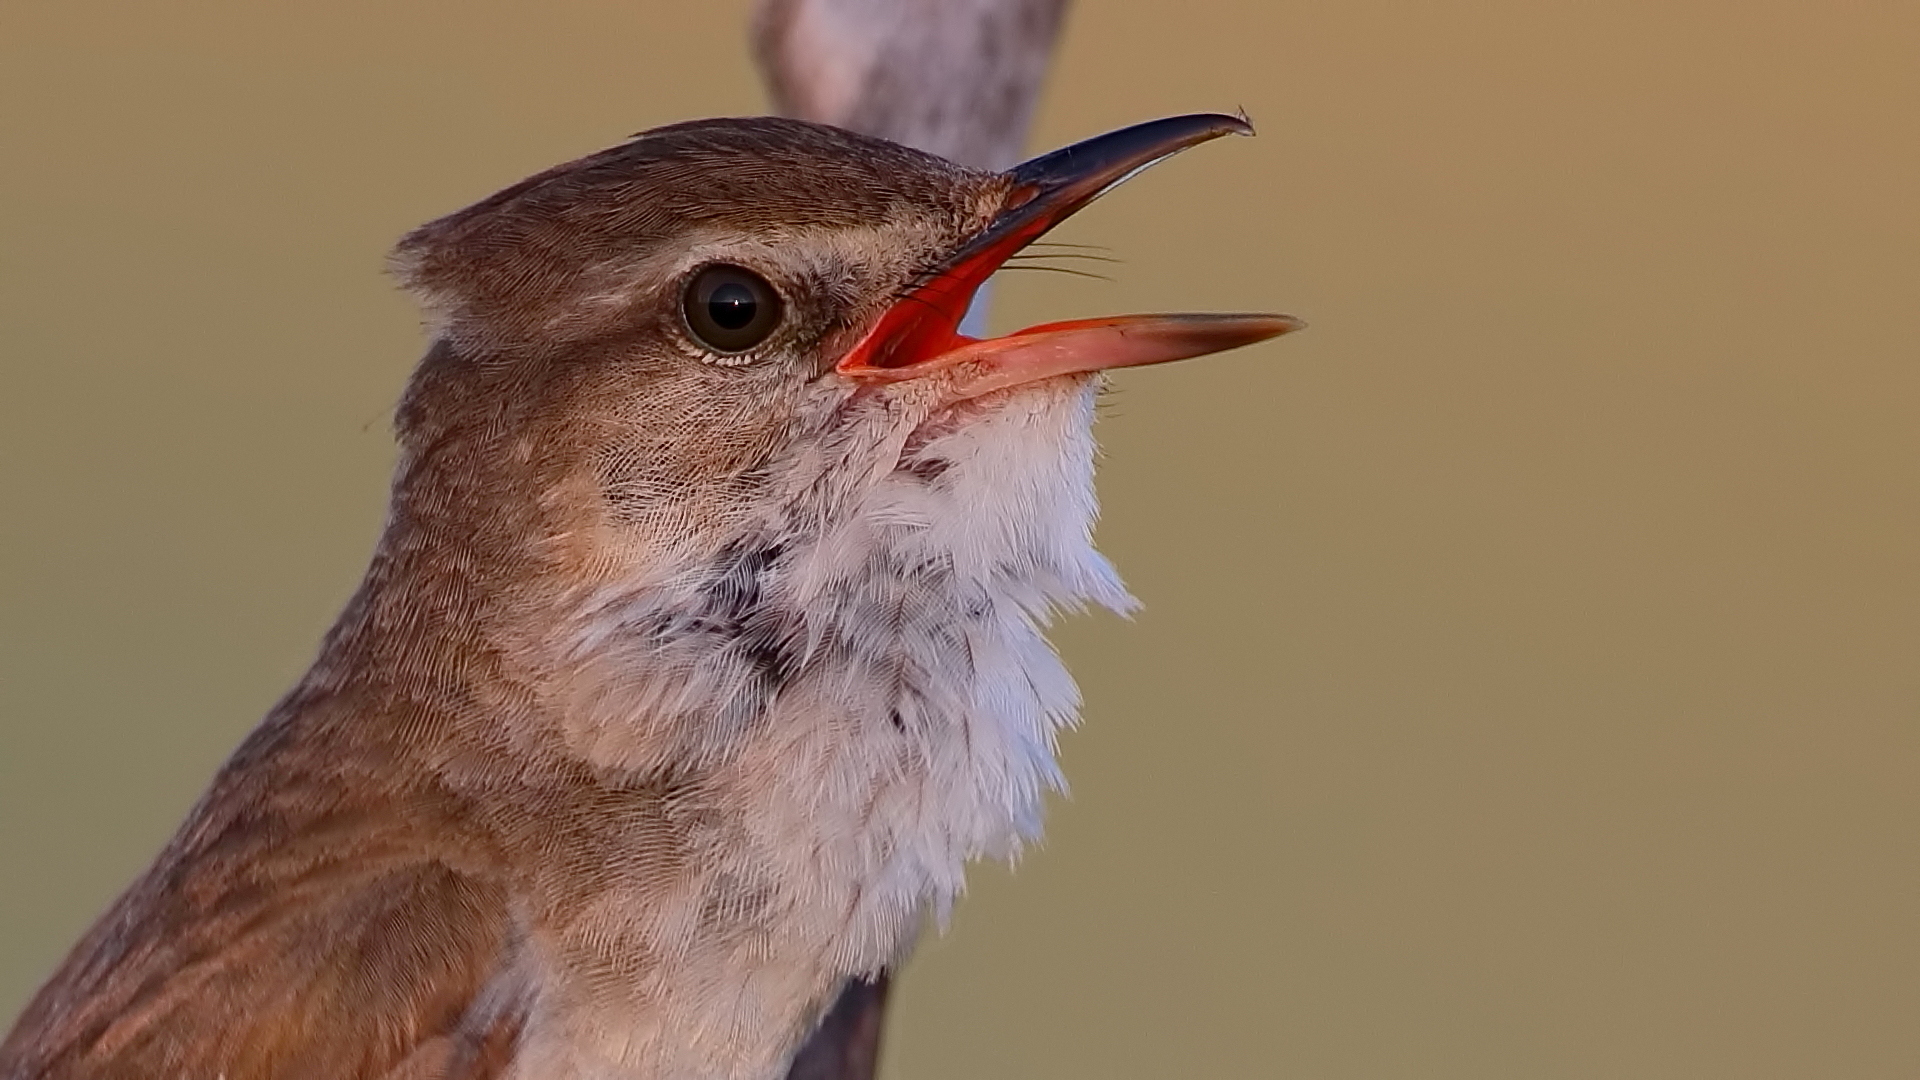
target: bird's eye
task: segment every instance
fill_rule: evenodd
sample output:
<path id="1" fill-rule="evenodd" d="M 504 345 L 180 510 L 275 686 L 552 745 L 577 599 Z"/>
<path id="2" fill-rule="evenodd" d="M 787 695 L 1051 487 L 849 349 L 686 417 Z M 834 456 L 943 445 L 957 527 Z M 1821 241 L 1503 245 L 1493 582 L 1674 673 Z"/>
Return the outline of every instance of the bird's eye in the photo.
<path id="1" fill-rule="evenodd" d="M 706 267 L 692 278 L 683 297 L 683 313 L 687 328 L 697 343 L 718 353 L 733 354 L 747 351 L 765 340 L 781 322 L 783 306 L 779 295 L 765 279 L 739 266 L 717 264 Z"/>

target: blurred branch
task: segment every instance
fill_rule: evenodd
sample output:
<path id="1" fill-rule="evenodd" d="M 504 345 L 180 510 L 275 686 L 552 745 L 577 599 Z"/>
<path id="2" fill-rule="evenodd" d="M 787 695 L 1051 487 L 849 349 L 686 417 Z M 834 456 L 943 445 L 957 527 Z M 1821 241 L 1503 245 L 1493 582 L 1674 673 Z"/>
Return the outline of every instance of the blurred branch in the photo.
<path id="1" fill-rule="evenodd" d="M 1040 89 L 1064 16 L 1066 0 L 763 0 L 752 30 L 753 48 L 778 110 L 786 115 L 823 122 L 900 142 L 975 167 L 1001 169 L 1019 161 Z"/>

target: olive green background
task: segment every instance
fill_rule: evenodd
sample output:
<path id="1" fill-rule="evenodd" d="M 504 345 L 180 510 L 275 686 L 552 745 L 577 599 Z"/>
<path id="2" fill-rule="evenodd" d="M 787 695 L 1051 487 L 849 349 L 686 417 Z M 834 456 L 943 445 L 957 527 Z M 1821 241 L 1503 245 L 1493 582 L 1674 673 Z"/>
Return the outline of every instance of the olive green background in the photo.
<path id="1" fill-rule="evenodd" d="M 1105 411 L 1104 544 L 1148 606 L 1136 620 L 1075 619 L 1058 636 L 1087 691 L 1087 726 L 1064 747 L 1075 794 L 1055 807 L 1048 843 L 1012 873 L 984 868 L 947 936 L 924 949 L 904 980 L 886 1056 L 889 1077 L 1815 1078 L 1920 1076 L 1920 544 L 1920 6 L 1900 3 L 1081 2 L 1039 116 L 1037 147 L 1169 112 L 1244 107 L 1262 130 L 1161 166 L 1071 223 L 1059 238 L 1112 246 L 1112 282 L 1016 275 L 998 293 L 1001 326 L 1136 309 L 1283 309 L 1310 321 L 1307 333 L 1214 359 L 1122 375 Z M 226 751 L 297 674 L 361 568 L 382 516 L 390 405 L 421 343 L 412 310 L 380 272 L 394 236 L 533 171 L 663 121 L 764 107 L 743 47 L 744 3 L 9 0 L 0 11 L 0 536 L 0 1015 L 9 1016 L 93 915 L 152 855 Z"/>

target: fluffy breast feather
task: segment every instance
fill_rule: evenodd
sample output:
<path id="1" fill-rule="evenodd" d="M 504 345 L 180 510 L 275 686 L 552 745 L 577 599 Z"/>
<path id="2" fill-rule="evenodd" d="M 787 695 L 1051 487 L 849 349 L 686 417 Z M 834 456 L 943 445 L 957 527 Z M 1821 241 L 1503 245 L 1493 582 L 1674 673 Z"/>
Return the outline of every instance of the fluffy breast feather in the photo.
<path id="1" fill-rule="evenodd" d="M 1086 380 L 1058 380 L 973 403 L 966 415 L 920 423 L 910 439 L 872 439 L 893 457 L 880 469 L 825 469 L 835 476 L 864 476 L 855 490 L 832 494 L 833 511 L 811 517 L 791 507 L 744 525 L 720 555 L 663 581 L 594 601 L 575 650 L 596 673 L 574 739 L 586 754 L 642 770 L 707 763 L 739 785 L 739 836 L 770 869 L 800 859 L 776 873 L 781 890 L 835 895 L 848 905 L 848 939 L 838 950 L 855 969 L 883 964 L 925 908 L 940 909 L 960 889 L 963 863 L 974 857 L 1009 855 L 1038 832 L 1042 798 L 1061 781 L 1054 760 L 1055 736 L 1077 716 L 1078 691 L 1041 632 L 1054 611 L 1097 605 L 1125 611 L 1133 602 L 1093 543 L 1092 384 Z"/>
<path id="2" fill-rule="evenodd" d="M 820 495 L 828 514 L 793 506 L 743 526 L 715 557 L 642 587 L 605 592 L 589 603 L 572 646 L 577 670 L 565 736 L 574 753 L 602 771 L 693 776 L 683 816 L 696 824 L 680 880 L 646 886 L 642 895 L 598 897 L 594 948 L 644 948 L 651 955 L 679 956 L 675 985 L 709 985 L 686 1022 L 744 1031 L 785 1031 L 793 1001 L 826 994 L 848 975 L 875 973 L 900 959 L 929 915 L 943 919 L 972 858 L 1009 856 L 1038 835 L 1045 794 L 1062 783 L 1054 758 L 1056 734 L 1077 718 L 1078 690 L 1042 634 L 1053 612 L 1095 604 L 1123 611 L 1133 603 L 1090 539 L 1094 515 L 1091 382 L 1062 380 L 983 400 L 971 413 L 867 442 L 892 447 L 882 469 L 825 468 L 823 475 L 865 477 L 856 488 Z"/>

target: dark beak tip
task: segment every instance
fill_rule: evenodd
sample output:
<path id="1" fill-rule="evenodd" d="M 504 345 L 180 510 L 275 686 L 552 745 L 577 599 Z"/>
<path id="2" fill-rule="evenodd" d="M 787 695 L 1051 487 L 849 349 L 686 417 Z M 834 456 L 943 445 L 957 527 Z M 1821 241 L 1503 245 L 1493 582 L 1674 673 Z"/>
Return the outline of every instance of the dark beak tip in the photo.
<path id="1" fill-rule="evenodd" d="M 1306 329 L 1307 323 L 1294 316 L 1276 313 L 1250 313 L 1209 313 L 1184 316 L 1196 328 L 1243 337 L 1249 342 L 1265 340 Z"/>
<path id="2" fill-rule="evenodd" d="M 1136 324 L 1139 329 L 1132 331 L 1163 340 L 1180 343 L 1176 350 L 1183 356 L 1197 356 L 1237 349 L 1271 340 L 1304 329 L 1305 322 L 1292 316 L 1274 313 L 1232 312 L 1208 312 L 1118 317 L 1115 321 Z"/>
<path id="3" fill-rule="evenodd" d="M 1050 201 L 1062 201 L 1062 216 L 1119 181 L 1152 164 L 1197 145 L 1227 135 L 1251 136 L 1256 132 L 1246 117 L 1219 113 L 1196 113 L 1162 118 L 1111 131 L 1026 161 L 1007 172 L 1017 184 Z"/>
<path id="4" fill-rule="evenodd" d="M 1108 134 L 1113 135 L 1123 132 L 1155 132 L 1179 149 L 1184 149 L 1215 138 L 1229 135 L 1242 136 L 1255 136 L 1257 132 L 1251 120 L 1243 111 L 1232 113 L 1198 113 L 1178 115 L 1145 122 Z"/>
<path id="5" fill-rule="evenodd" d="M 1238 339 L 1232 347 L 1239 347 L 1269 340 L 1305 329 L 1307 325 L 1305 321 L 1289 315 L 1266 313 L 1240 315 L 1229 315 L 1221 317 L 1237 332 L 1229 335 Z"/>
<path id="6" fill-rule="evenodd" d="M 1242 110 L 1233 114 L 1217 113 L 1192 114 L 1171 119 L 1188 121 L 1205 133 L 1194 139 L 1195 143 L 1217 137 L 1229 135 L 1250 137 L 1256 135 L 1257 131 L 1251 120 Z"/>

